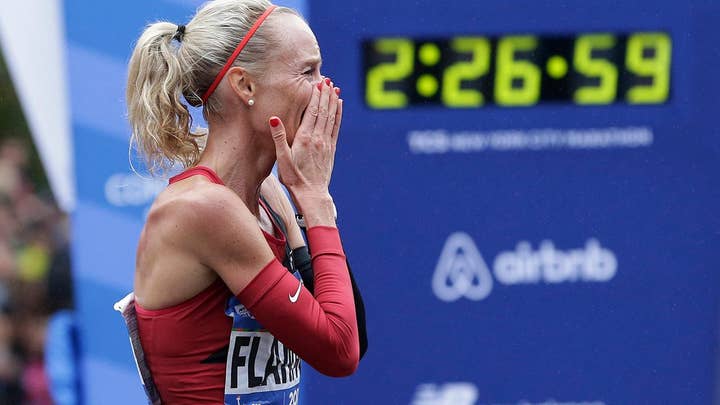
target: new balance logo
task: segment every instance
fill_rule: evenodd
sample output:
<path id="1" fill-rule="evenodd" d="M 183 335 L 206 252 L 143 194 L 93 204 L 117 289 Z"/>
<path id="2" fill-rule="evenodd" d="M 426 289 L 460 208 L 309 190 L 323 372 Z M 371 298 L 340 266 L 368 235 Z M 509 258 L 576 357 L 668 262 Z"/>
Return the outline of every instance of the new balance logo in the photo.
<path id="1" fill-rule="evenodd" d="M 454 382 L 440 385 L 432 384 L 423 384 L 418 386 L 413 400 L 412 405 L 474 405 L 478 397 L 478 389 L 474 384 L 466 382 Z"/>

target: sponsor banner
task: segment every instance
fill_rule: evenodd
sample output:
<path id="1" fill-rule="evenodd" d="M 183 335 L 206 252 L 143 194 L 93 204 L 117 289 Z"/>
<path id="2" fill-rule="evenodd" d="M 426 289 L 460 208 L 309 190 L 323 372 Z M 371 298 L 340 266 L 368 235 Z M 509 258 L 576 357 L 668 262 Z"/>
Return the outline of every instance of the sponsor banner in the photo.
<path id="1" fill-rule="evenodd" d="M 518 2 L 486 1 L 419 2 L 368 0 L 357 7 L 327 0 L 313 0 L 311 23 L 323 52 L 323 72 L 342 88 L 344 114 L 331 186 L 345 249 L 366 302 L 370 349 L 354 377 L 328 380 L 306 367 L 308 402 L 320 404 L 350 403 L 599 404 L 675 403 L 708 404 L 714 400 L 720 302 L 720 240 L 720 194 L 716 97 L 720 92 L 720 54 L 709 52 L 705 42 L 720 35 L 720 3 L 703 1 L 582 2 L 582 11 L 562 0 Z"/>

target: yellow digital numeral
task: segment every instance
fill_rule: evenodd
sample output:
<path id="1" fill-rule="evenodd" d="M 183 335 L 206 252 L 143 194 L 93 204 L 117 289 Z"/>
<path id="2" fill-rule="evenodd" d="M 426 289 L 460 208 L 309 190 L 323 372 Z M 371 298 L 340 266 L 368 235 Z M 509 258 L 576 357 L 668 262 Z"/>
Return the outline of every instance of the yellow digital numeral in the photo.
<path id="1" fill-rule="evenodd" d="M 647 85 L 638 85 L 629 89 L 627 93 L 627 101 L 632 104 L 648 104 L 661 103 L 667 100 L 669 94 L 670 80 L 671 50 L 671 41 L 667 34 L 661 33 L 638 33 L 629 37 L 627 44 L 626 61 L 626 69 L 639 76 L 652 77 L 652 83 Z M 646 49 L 653 52 L 652 56 L 643 55 Z"/>
<path id="2" fill-rule="evenodd" d="M 463 80 L 474 80 L 482 76 L 488 72 L 490 65 L 490 44 L 488 40 L 482 37 L 457 37 L 451 43 L 451 47 L 455 52 L 462 53 L 472 53 L 471 61 L 462 61 L 455 63 L 447 68 L 443 73 L 442 96 L 442 100 L 445 105 L 449 107 L 476 107 L 481 105 L 485 102 L 483 96 L 478 90 L 472 89 L 462 89 L 461 84 Z"/>
<path id="3" fill-rule="evenodd" d="M 607 50 L 612 49 L 615 45 L 616 41 L 614 36 L 609 34 L 589 34 L 578 37 L 575 43 L 573 60 L 575 70 L 585 76 L 599 79 L 599 84 L 596 86 L 586 86 L 578 88 L 573 95 L 574 101 L 579 104 L 610 104 L 615 100 L 617 92 L 618 73 L 617 68 L 614 64 L 604 59 L 596 59 L 592 57 L 593 50 Z"/>
<path id="4" fill-rule="evenodd" d="M 533 36 L 510 36 L 499 39 L 498 43 L 494 93 L 495 102 L 500 105 L 515 106 L 524 106 L 536 104 L 540 96 L 541 72 L 537 66 L 528 61 L 515 59 L 517 51 L 534 51 L 537 45 L 537 39 Z M 520 80 L 522 84 L 517 88 L 512 85 L 515 80 Z"/>
<path id="5" fill-rule="evenodd" d="M 412 73 L 414 66 L 414 45 L 411 40 L 404 38 L 386 38 L 377 40 L 374 44 L 375 51 L 382 54 L 394 54 L 396 57 L 394 62 L 381 63 L 368 70 L 366 77 L 366 98 L 367 104 L 373 108 L 382 109 L 403 108 L 408 104 L 407 97 L 405 93 L 399 90 L 385 90 L 385 83 L 392 81 L 399 81 L 405 79 Z"/>

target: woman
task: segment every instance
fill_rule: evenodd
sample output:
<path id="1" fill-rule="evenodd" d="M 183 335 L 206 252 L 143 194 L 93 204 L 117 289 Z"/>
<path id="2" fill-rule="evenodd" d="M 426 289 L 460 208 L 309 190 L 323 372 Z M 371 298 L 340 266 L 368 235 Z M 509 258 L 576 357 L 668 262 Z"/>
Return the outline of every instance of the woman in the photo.
<path id="1" fill-rule="evenodd" d="M 134 287 L 136 319 L 141 349 L 139 361 L 149 368 L 145 384 L 154 384 L 163 404 L 198 404 L 298 403 L 299 357 L 327 376 L 352 375 L 358 364 L 363 333 L 359 332 L 352 284 L 335 221 L 334 203 L 328 190 L 342 113 L 340 89 L 320 74 L 321 58 L 317 41 L 306 23 L 291 9 L 273 6 L 265 0 L 217 0 L 204 5 L 186 26 L 162 22 L 150 25 L 139 39 L 130 62 L 127 101 L 133 136 L 153 170 L 166 168 L 171 161 L 180 161 L 188 169 L 171 179 L 168 187 L 159 195 L 150 210 L 138 246 Z M 312 261 L 314 296 L 304 285 L 299 271 L 311 265 L 294 253 L 307 251 L 291 205 L 271 171 L 277 161 L 279 176 L 305 222 Z M 192 121 L 183 100 L 194 106 L 201 106 L 209 128 L 207 135 L 191 130 Z M 282 265 L 293 257 L 290 272 Z M 158 401 L 150 385 L 151 400 Z"/>

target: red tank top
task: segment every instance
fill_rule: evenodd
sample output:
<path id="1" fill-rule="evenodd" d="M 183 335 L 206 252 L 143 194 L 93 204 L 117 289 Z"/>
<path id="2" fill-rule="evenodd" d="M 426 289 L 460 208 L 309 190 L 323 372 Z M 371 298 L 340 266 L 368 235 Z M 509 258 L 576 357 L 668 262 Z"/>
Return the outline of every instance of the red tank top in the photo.
<path id="1" fill-rule="evenodd" d="M 228 301 L 233 295 L 219 277 L 215 282 L 198 294 L 186 301 L 168 308 L 156 310 L 148 310 L 135 303 L 140 340 L 145 354 L 145 358 L 163 402 L 167 404 L 222 404 L 225 384 L 226 362 L 228 346 L 228 336 L 232 328 L 232 319 L 225 312 Z M 273 220 L 274 231 L 281 237 L 276 237 L 263 231 L 266 240 L 279 261 L 283 262 L 286 254 L 285 247 L 286 239 L 279 227 Z M 174 183 L 195 175 L 203 175 L 216 184 L 225 185 L 216 173 L 207 167 L 197 166 L 171 178 L 170 184 Z M 261 200 L 262 209 L 269 210 Z"/>

